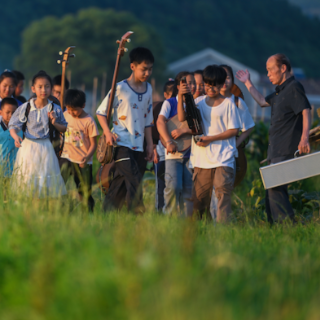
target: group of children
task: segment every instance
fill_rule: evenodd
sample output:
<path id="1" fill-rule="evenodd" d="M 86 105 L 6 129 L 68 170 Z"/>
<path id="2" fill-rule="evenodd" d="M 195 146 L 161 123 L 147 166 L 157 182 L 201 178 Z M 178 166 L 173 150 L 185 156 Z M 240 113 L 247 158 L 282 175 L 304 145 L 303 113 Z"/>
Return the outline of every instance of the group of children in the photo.
<path id="1" fill-rule="evenodd" d="M 176 211 L 187 216 L 197 214 L 201 217 L 205 213 L 210 214 L 215 221 L 228 221 L 231 217 L 231 196 L 236 172 L 235 159 L 238 155 L 237 147 L 249 136 L 254 126 L 254 122 L 243 99 L 237 98 L 237 106 L 235 102 L 235 98 L 231 91 L 234 84 L 234 78 L 232 68 L 226 65 L 206 67 L 203 71 L 199 70 L 192 73 L 187 71 L 181 72 L 177 75 L 174 81 L 167 82 L 164 89 L 166 99 L 163 103 L 156 122 L 159 133 L 165 139 L 165 147 L 160 140 L 155 149 L 156 156 L 157 194 L 157 209 L 169 214 Z M 191 92 L 202 117 L 204 134 L 198 142 L 191 138 L 191 148 L 179 153 L 174 140 L 185 134 L 191 135 L 190 129 L 177 129 L 169 133 L 166 124 L 169 119 L 177 115 L 181 122 L 186 120 L 184 101 L 184 94 Z M 186 84 L 181 83 L 182 77 L 186 77 Z M 170 99 L 168 95 L 169 89 L 171 94 Z"/>
<path id="2" fill-rule="evenodd" d="M 56 198 L 67 193 L 65 184 L 71 174 L 73 176 L 81 197 L 87 202 L 88 210 L 93 211 L 94 201 L 91 195 L 92 175 L 92 159 L 97 145 L 96 138 L 99 134 L 95 120 L 88 114 L 84 110 L 86 100 L 84 92 L 74 89 L 66 91 L 65 103 L 66 109 L 64 113 L 59 103 L 61 88 L 61 76 L 56 76 L 53 80 L 46 72 L 41 71 L 32 78 L 32 97 L 24 103 L 20 102 L 23 84 L 20 87 L 20 91 L 16 91 L 19 83 L 15 72 L 5 71 L 0 77 L 1 117 L 0 122 L 1 126 L 0 135 L 1 175 L 6 179 L 10 178 L 10 186 L 12 191 L 38 198 Z M 64 133 L 64 143 L 61 157 L 58 157 L 52 143 L 54 134 L 59 138 L 60 133 Z M 65 87 L 69 86 L 68 80 Z"/>
<path id="3" fill-rule="evenodd" d="M 97 116 L 107 143 L 115 147 L 114 157 L 115 167 L 113 178 L 103 204 L 104 211 L 121 208 L 125 202 L 129 210 L 137 212 L 143 211 L 142 190 L 142 179 L 148 161 L 154 161 L 157 180 L 156 205 L 157 209 L 168 214 L 175 212 L 189 216 L 210 212 L 216 221 L 227 221 L 231 215 L 231 197 L 235 176 L 235 160 L 238 146 L 247 137 L 254 126 L 254 122 L 244 101 L 239 98 L 237 105 L 231 91 L 234 81 L 231 67 L 214 65 L 192 73 L 187 71 L 181 72 L 176 76 L 175 80 L 169 79 L 163 88 L 165 101 L 156 103 L 152 102 L 152 87 L 147 81 L 152 73 L 154 58 L 152 52 L 148 48 L 137 47 L 129 53 L 131 74 L 127 79 L 117 83 L 113 105 L 113 129 L 109 128 L 106 116 L 110 95 L 110 91 L 96 111 Z M 66 92 L 64 104 L 66 112 L 56 103 L 60 96 L 61 77 L 55 77 L 53 82 L 45 72 L 41 71 L 33 77 L 32 86 L 33 97 L 22 104 L 19 99 L 22 91 L 17 90 L 19 81 L 24 81 L 23 74 L 18 75 L 6 70 L 0 77 L 1 118 L 0 141 L 2 159 L 4 176 L 12 176 L 11 186 L 20 191 L 24 188 L 33 195 L 55 197 L 66 194 L 65 183 L 72 174 L 81 196 L 86 202 L 90 211 L 94 210 L 94 200 L 91 194 L 92 176 L 92 161 L 97 145 L 98 128 L 93 118 L 84 111 L 86 100 L 85 93 L 79 90 L 71 89 Z M 180 121 L 185 121 L 184 94 L 189 92 L 193 95 L 203 121 L 204 134 L 198 142 L 191 138 L 191 129 L 177 129 L 170 133 L 166 124 L 169 119 L 177 115 Z M 57 157 L 50 138 L 60 133 L 65 133 L 64 145 L 61 157 Z M 191 148 L 182 152 L 178 151 L 174 140 L 185 134 L 190 134 Z M 181 83 L 182 77 L 186 78 L 186 84 Z M 165 142 L 161 143 L 159 133 Z M 239 131 L 243 132 L 237 139 Z"/>

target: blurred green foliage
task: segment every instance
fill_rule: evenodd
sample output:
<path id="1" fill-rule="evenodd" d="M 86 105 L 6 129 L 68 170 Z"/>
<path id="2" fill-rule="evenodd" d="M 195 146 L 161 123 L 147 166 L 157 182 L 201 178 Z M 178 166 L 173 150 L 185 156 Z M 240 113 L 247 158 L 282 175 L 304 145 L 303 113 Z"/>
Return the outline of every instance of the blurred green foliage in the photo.
<path id="1" fill-rule="evenodd" d="M 260 121 L 260 122 L 256 124 L 253 131 L 250 136 L 250 148 L 248 148 L 248 156 L 249 156 L 251 160 L 256 160 L 254 161 L 259 162 L 267 158 L 268 142 L 268 138 L 269 124 L 263 123 L 265 122 Z"/>
<path id="2" fill-rule="evenodd" d="M 166 65 L 164 59 L 164 46 L 158 33 L 150 26 L 143 23 L 130 13 L 126 12 L 117 12 L 113 10 L 103 10 L 95 8 L 80 11 L 75 15 L 67 15 L 60 19 L 50 16 L 32 23 L 28 27 L 22 34 L 22 52 L 16 59 L 16 69 L 23 70 L 28 79 L 40 70 L 44 70 L 53 76 L 61 72 L 61 66 L 55 62 L 62 58 L 57 54 L 70 46 L 75 46 L 76 59 L 70 59 L 69 69 L 72 73 L 72 83 L 78 85 L 85 84 L 91 87 L 93 79 L 96 75 L 101 78 L 103 73 L 107 72 L 109 86 L 111 82 L 117 54 L 118 44 L 116 43 L 127 30 L 135 32 L 131 37 L 131 42 L 125 46 L 129 49 L 139 46 L 149 47 L 155 56 L 155 63 L 153 76 L 161 79 Z M 125 54 L 121 62 L 118 80 L 128 77 L 131 73 L 129 65 L 129 55 Z"/>
<path id="3" fill-rule="evenodd" d="M 126 0 L 94 0 L 88 1 L 80 0 L 57 0 L 53 3 L 48 0 L 32 0 L 26 1 L 12 0 L 1 3 L 0 36 L 0 66 L 3 68 L 12 66 L 14 56 L 25 51 L 21 45 L 21 37 L 23 30 L 35 21 L 49 15 L 60 18 L 67 14 L 74 13 L 92 6 L 98 7 L 99 10 L 112 8 L 117 11 L 127 11 L 132 13 L 142 22 L 152 26 L 161 36 L 165 45 L 165 59 L 170 62 L 207 47 L 211 47 L 261 72 L 265 72 L 265 62 L 268 56 L 277 52 L 283 52 L 289 56 L 294 66 L 303 68 L 308 76 L 317 77 L 320 66 L 319 56 L 320 52 L 320 21 L 303 15 L 300 9 L 283 0 L 266 0 L 260 1 L 252 0 L 242 1 L 236 0 L 220 1 L 216 0 L 182 1 L 156 0 L 151 1 L 139 0 L 132 1 Z M 50 43 L 56 51 L 60 50 L 59 43 Z M 148 32 L 149 27 L 145 27 L 142 32 Z M 55 28 L 45 30 L 55 33 Z M 33 50 L 38 50 L 38 46 L 34 46 Z M 37 39 L 39 43 L 44 39 Z M 32 62 L 37 65 L 37 60 Z"/>

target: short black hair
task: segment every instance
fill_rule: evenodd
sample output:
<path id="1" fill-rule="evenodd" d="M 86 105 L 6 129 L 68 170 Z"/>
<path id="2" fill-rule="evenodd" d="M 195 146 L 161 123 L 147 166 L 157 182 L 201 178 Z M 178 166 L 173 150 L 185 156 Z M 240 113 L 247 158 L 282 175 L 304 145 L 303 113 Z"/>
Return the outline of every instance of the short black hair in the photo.
<path id="1" fill-rule="evenodd" d="M 42 78 L 43 80 L 43 78 L 48 80 L 51 86 L 51 89 L 53 85 L 52 84 L 52 80 L 51 78 L 45 71 L 41 70 L 32 78 L 32 86 L 34 86 L 36 82 L 36 80 Z"/>
<path id="2" fill-rule="evenodd" d="M 154 63 L 154 57 L 152 53 L 149 49 L 143 47 L 139 47 L 132 49 L 129 54 L 130 62 L 131 63 L 135 63 L 140 64 L 145 61 L 145 62 Z"/>
<path id="3" fill-rule="evenodd" d="M 203 70 L 197 70 L 193 72 L 193 75 L 198 74 L 202 76 L 203 76 Z"/>
<path id="4" fill-rule="evenodd" d="M 3 99 L 2 98 L 1 104 L 1 108 L 2 110 L 4 106 L 7 105 L 12 105 L 16 106 L 17 109 L 18 107 L 18 102 L 16 101 L 17 100 L 11 97 L 7 97 Z"/>
<path id="5" fill-rule="evenodd" d="M 214 86 L 218 85 L 222 85 L 225 83 L 227 75 L 227 73 L 223 67 L 216 65 L 212 65 L 208 66 L 204 69 L 203 74 L 204 83 L 207 84 Z"/>
<path id="6" fill-rule="evenodd" d="M 13 70 L 12 72 L 15 76 L 18 82 L 25 80 L 25 78 L 23 74 L 24 73 L 19 72 L 21 71 Z"/>
<path id="7" fill-rule="evenodd" d="M 163 90 L 163 92 L 169 94 L 173 92 L 174 88 L 175 81 L 173 79 L 169 79 L 165 84 Z"/>
<path id="8" fill-rule="evenodd" d="M 180 83 L 183 77 L 188 77 L 186 76 L 193 74 L 188 71 L 183 71 L 179 72 L 176 76 L 174 82 L 175 80 L 174 88 L 172 96 L 173 97 L 177 96 L 178 92 L 178 90 L 177 86 L 181 84 Z"/>
<path id="9" fill-rule="evenodd" d="M 178 73 L 175 78 L 175 82 L 176 86 L 180 85 L 180 83 L 183 77 L 187 77 L 188 75 L 192 75 L 192 73 L 188 71 L 182 71 Z"/>
<path id="10" fill-rule="evenodd" d="M 4 79 L 8 78 L 12 78 L 16 86 L 17 84 L 17 79 L 13 72 L 9 71 L 10 70 L 5 70 L 0 76 L 0 84 Z"/>
<path id="11" fill-rule="evenodd" d="M 228 65 L 220 65 L 220 67 L 222 67 L 227 70 L 228 70 L 228 71 L 230 75 L 232 80 L 232 84 L 234 84 L 234 76 L 232 67 L 231 67 Z"/>
<path id="12" fill-rule="evenodd" d="M 57 75 L 53 78 L 52 82 L 53 80 L 53 86 L 56 85 L 57 85 L 61 86 L 62 79 L 62 75 Z M 65 78 L 65 90 L 68 90 L 69 89 L 69 85 L 70 85 L 68 80 L 69 79 Z"/>
<path id="13" fill-rule="evenodd" d="M 76 89 L 70 89 L 66 92 L 65 101 L 65 105 L 69 107 L 74 108 L 80 107 L 83 108 L 86 102 L 86 96 L 84 92 L 80 90 Z"/>

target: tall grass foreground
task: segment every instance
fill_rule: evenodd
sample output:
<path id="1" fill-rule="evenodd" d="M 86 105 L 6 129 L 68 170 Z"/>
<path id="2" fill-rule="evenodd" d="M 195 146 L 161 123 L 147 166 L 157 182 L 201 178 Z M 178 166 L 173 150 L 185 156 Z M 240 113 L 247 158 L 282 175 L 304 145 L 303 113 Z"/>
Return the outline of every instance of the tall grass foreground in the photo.
<path id="1" fill-rule="evenodd" d="M 314 320 L 320 318 L 320 228 L 316 220 L 303 225 L 298 223 L 295 227 L 286 224 L 270 228 L 262 219 L 242 219 L 228 225 L 216 225 L 207 221 L 193 221 L 156 214 L 152 209 L 154 191 L 152 182 L 145 181 L 145 199 L 149 210 L 142 216 L 135 216 L 126 212 L 102 214 L 98 190 L 96 196 L 97 204 L 94 214 L 89 214 L 70 196 L 57 201 L 39 200 L 23 197 L 14 197 L 5 191 L 2 183 L 0 187 L 0 320 L 103 319 L 249 319 L 307 319 Z"/>

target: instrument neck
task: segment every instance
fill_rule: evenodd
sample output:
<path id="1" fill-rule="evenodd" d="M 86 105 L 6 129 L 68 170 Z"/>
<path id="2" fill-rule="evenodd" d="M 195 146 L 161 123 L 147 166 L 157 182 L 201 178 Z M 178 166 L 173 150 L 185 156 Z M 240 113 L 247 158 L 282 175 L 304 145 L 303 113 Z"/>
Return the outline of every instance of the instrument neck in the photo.
<path id="1" fill-rule="evenodd" d="M 117 80 L 119 69 L 120 62 L 121 58 L 121 55 L 118 51 L 117 58 L 115 68 L 113 76 L 112 84 L 111 88 L 110 97 L 107 110 L 107 122 L 109 126 L 110 126 L 112 110 L 113 100 L 114 102 L 115 91 Z"/>

